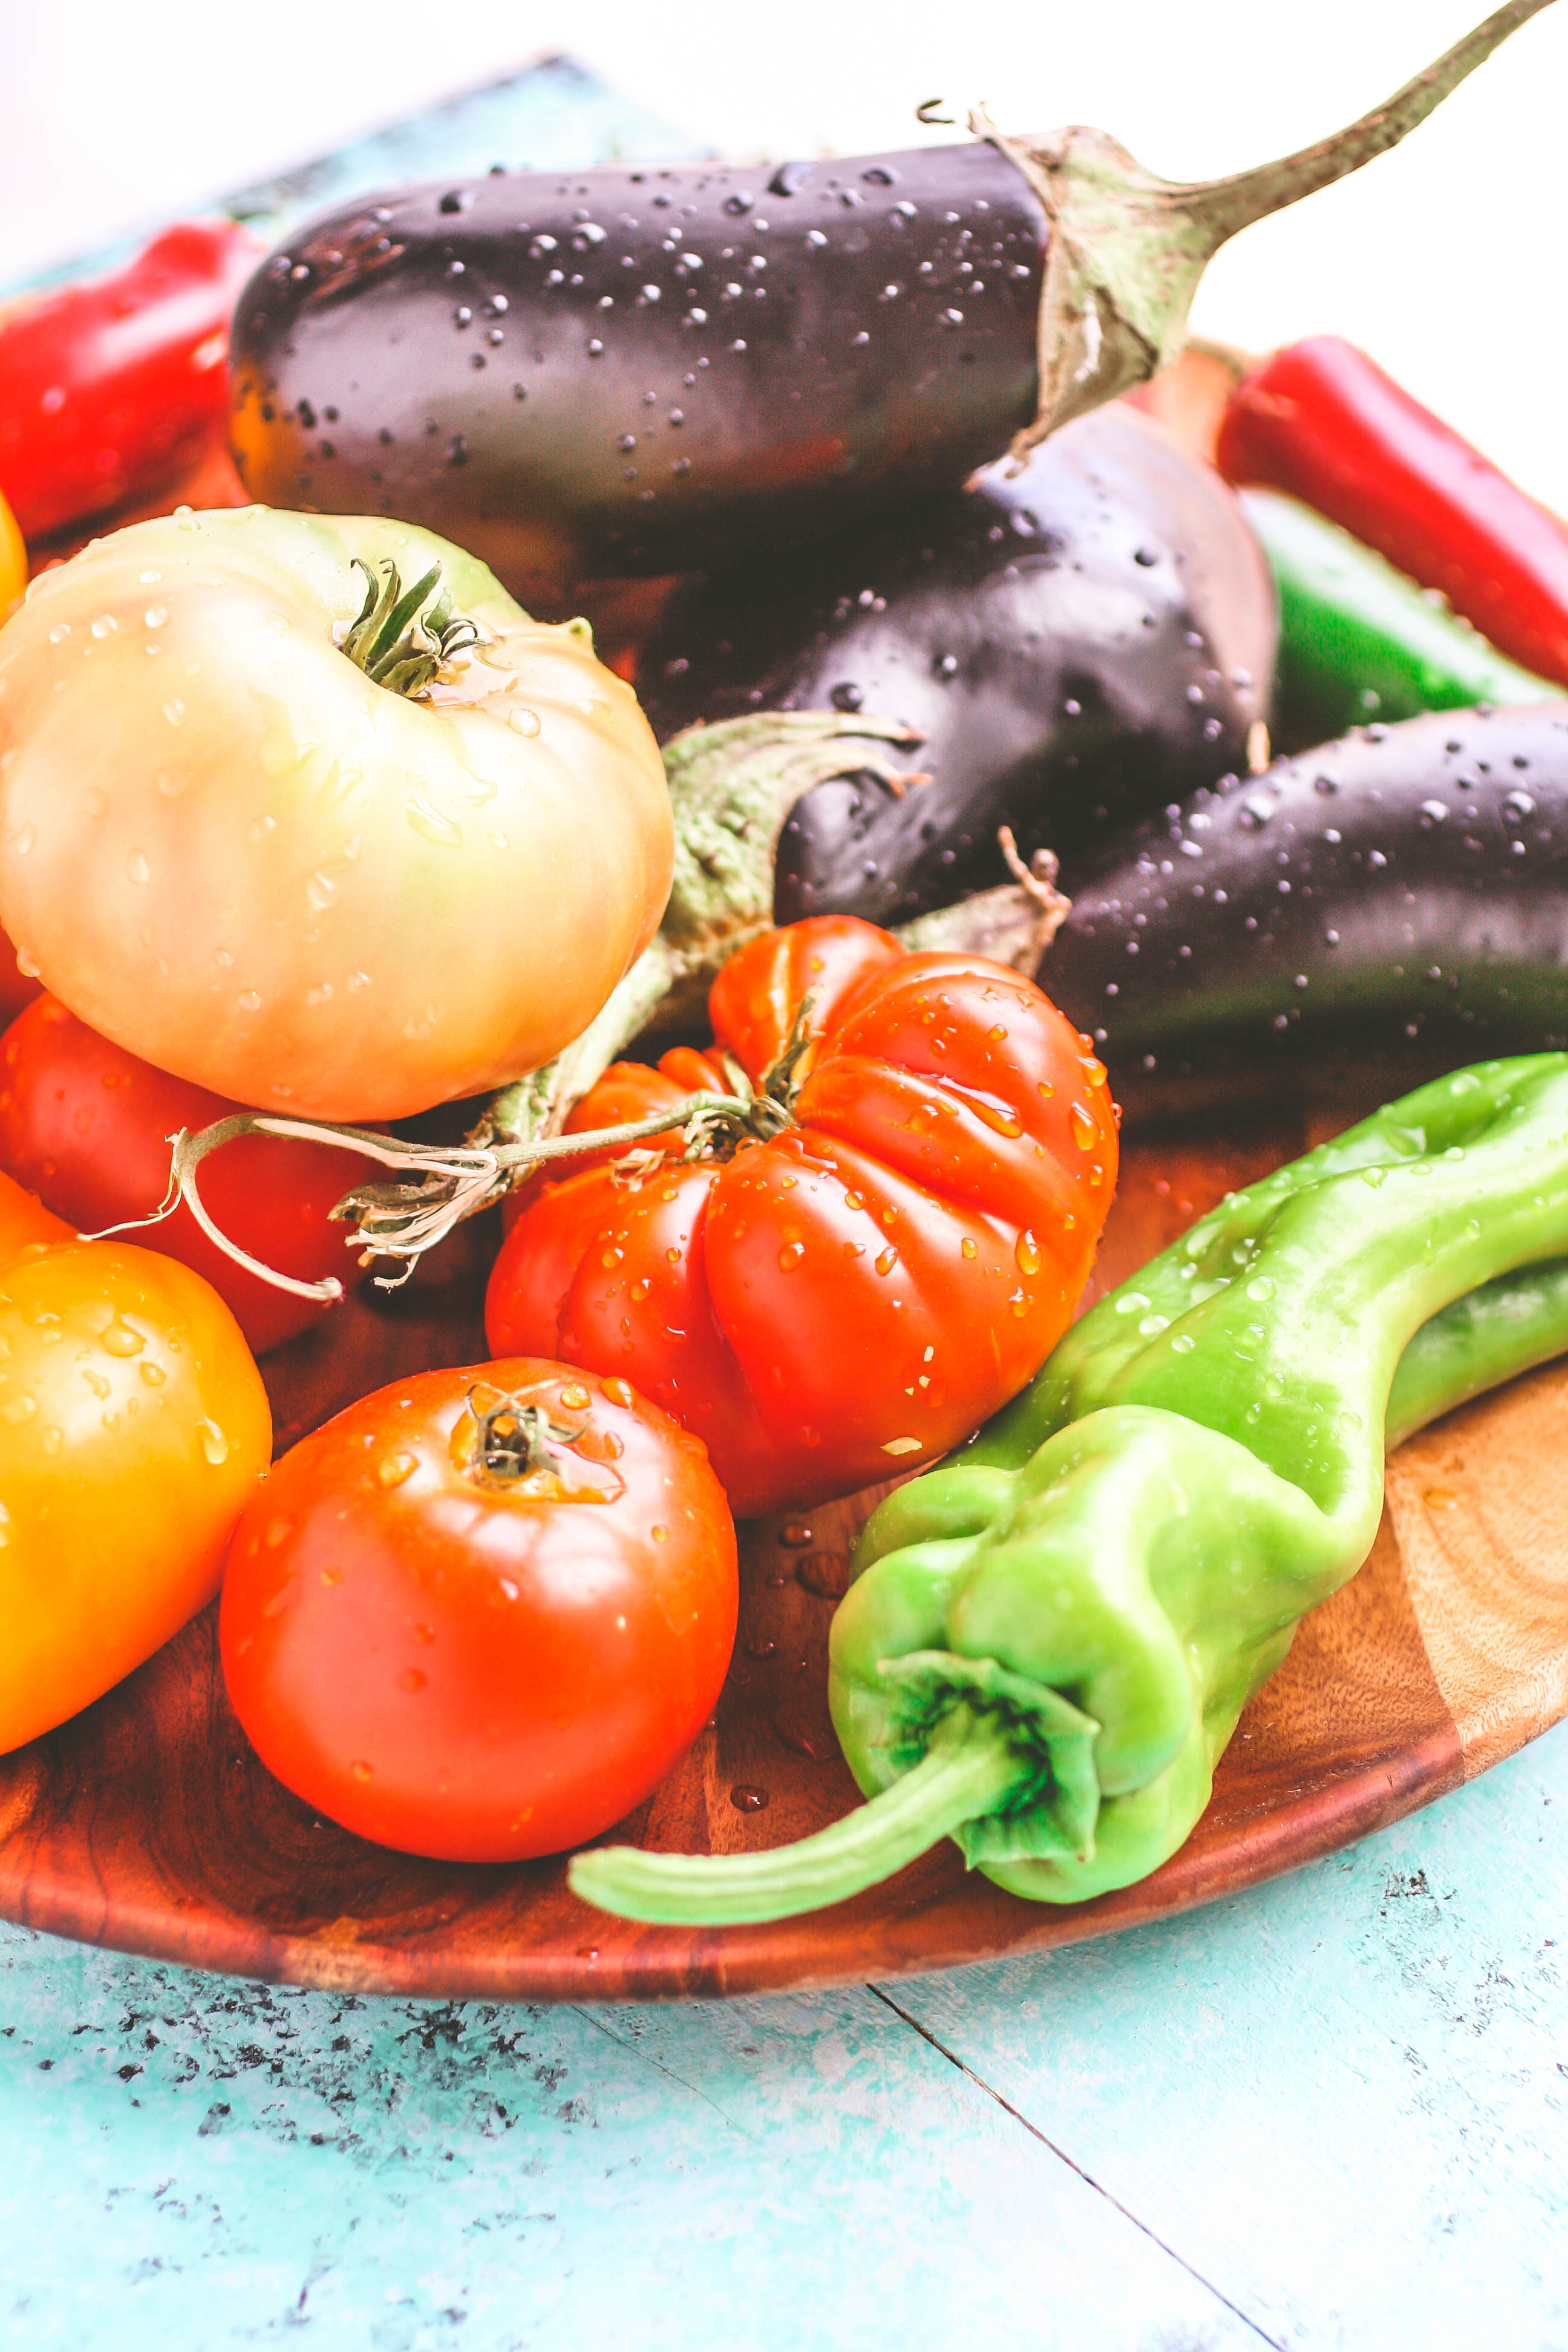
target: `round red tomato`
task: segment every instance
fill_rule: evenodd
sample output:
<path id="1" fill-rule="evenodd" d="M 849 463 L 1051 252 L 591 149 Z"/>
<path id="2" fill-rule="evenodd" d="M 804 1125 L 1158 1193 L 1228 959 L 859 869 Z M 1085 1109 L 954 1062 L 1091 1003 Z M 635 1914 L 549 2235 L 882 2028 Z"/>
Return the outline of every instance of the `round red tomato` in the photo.
<path id="1" fill-rule="evenodd" d="M 144 1216 L 160 1204 L 169 1185 L 170 1139 L 183 1127 L 195 1132 L 242 1107 L 155 1068 L 98 1034 L 48 994 L 37 998 L 12 1024 L 0 1045 L 0 1165 L 78 1230 L 91 1234 Z M 241 1138 L 204 1160 L 198 1179 L 203 1200 L 217 1225 L 250 1255 L 285 1274 L 313 1282 L 331 1275 L 350 1288 L 362 1277 L 356 1258 L 344 1243 L 349 1227 L 331 1221 L 331 1206 L 356 1182 L 383 1172 L 373 1164 L 325 1145 L 259 1136 Z M 253 1353 L 261 1353 L 302 1331 L 329 1309 L 286 1293 L 250 1275 L 216 1247 L 182 1202 L 169 1217 L 133 1236 L 142 1245 L 180 1261 L 204 1276 L 230 1307 Z"/>
<path id="2" fill-rule="evenodd" d="M 743 1516 L 845 1493 L 939 1456 L 1026 1384 L 1068 1325 L 1090 1266 L 1117 1174 L 1117 1130 L 1103 1069 L 1089 1044 L 1028 980 L 980 958 L 906 951 L 889 935 L 848 918 L 816 918 L 765 936 L 726 966 L 709 999 L 717 1044 L 757 1083 L 781 1057 L 804 996 L 812 990 L 811 1043 L 777 1102 L 782 1131 L 765 1110 L 736 1149 L 687 1163 L 672 1152 L 632 1173 L 605 1160 L 552 1181 L 537 1177 L 492 1272 L 486 1332 L 497 1353 L 531 1349 L 629 1378 L 705 1440 L 736 1511 Z M 668 1104 L 676 1113 L 695 1076 L 668 1056 L 659 1072 L 616 1065 L 573 1115 L 577 1132 Z"/>
<path id="3" fill-rule="evenodd" d="M 223 1590 L 220 1643 L 228 1690 L 243 1727 L 275 1776 L 317 1811 L 376 1843 L 445 1860 L 510 1861 L 559 1851 L 598 1834 L 646 1798 L 697 1736 L 718 1697 L 732 1647 L 737 1614 L 736 1545 L 731 1517 L 702 1444 L 616 1379 L 603 1381 L 552 1362 L 521 1359 L 424 1374 L 366 1397 L 300 1443 L 272 1471 L 234 1535 Z"/>

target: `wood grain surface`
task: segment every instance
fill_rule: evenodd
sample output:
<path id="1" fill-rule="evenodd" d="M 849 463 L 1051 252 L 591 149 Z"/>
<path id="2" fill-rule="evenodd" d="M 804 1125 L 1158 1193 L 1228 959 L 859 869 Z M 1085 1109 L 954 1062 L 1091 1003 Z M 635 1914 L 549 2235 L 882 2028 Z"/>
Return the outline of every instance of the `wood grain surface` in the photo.
<path id="1" fill-rule="evenodd" d="M 1568 1369 L 1551 1368 L 1452 1417 L 1409 1444 L 1390 1465 L 1387 1509 L 1373 1555 L 1352 1583 L 1304 1622 L 1287 1663 L 1249 1707 L 1221 1768 L 1211 1809 L 1185 1849 L 1143 1884 L 1077 1907 L 1026 1905 L 965 1870 L 950 1843 L 862 1897 L 804 1919 L 718 1930 L 652 1928 L 608 1919 L 570 1896 L 560 1861 L 493 1868 L 432 1864 L 371 1846 L 310 1814 L 254 1758 L 226 1702 L 211 1610 L 125 1684 L 48 1738 L 0 1761 L 0 1915 L 59 1935 L 260 1978 L 356 1990 L 529 1999 L 679 1997 L 880 1978 L 1073 1942 L 1213 1899 L 1348 1843 L 1482 1770 L 1568 1711 Z M 717 1716 L 691 1754 L 616 1836 L 661 1847 L 728 1852 L 778 1843 L 818 1827 L 858 1801 L 831 1731 L 825 1696 L 826 1632 L 871 1494 L 742 1529 L 741 1633 Z M 479 1304 L 489 1239 L 482 1228 L 464 1234 L 422 1279 L 390 1301 L 359 1298 L 268 1363 L 281 1446 L 355 1395 L 417 1366 L 482 1360 Z M 1170 1130 L 1132 1140 L 1089 1300 L 1121 1280 L 1222 1195 L 1302 1150 L 1330 1119 L 1307 1108 L 1215 1133 Z"/>

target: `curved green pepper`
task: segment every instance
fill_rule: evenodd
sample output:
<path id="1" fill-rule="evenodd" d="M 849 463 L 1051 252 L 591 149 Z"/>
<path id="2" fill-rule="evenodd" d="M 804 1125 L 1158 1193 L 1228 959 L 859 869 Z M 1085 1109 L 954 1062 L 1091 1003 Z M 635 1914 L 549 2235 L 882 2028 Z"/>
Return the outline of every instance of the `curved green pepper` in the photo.
<path id="1" fill-rule="evenodd" d="M 832 1633 L 829 1696 L 849 1767 L 872 1802 L 799 1845 L 746 1856 L 679 1856 L 602 1848 L 574 1859 L 572 1885 L 599 1906 L 638 1918 L 720 1922 L 778 1916 L 846 1897 L 952 1833 L 970 1862 L 1020 1895 L 1072 1903 L 1143 1877 L 1182 1844 L 1209 1801 L 1215 1767 L 1247 1701 L 1284 1657 L 1300 1616 L 1353 1576 L 1373 1546 L 1382 1510 L 1384 1447 L 1473 1394 L 1568 1348 L 1568 1055 L 1487 1063 L 1431 1084 L 1224 1203 L 1081 1320 L 1026 1391 L 955 1461 L 898 1489 L 868 1520 Z"/>
<path id="2" fill-rule="evenodd" d="M 1331 741 L 1366 720 L 1394 721 L 1439 709 L 1537 702 L 1560 696 L 1562 688 L 1511 662 L 1467 623 L 1346 531 L 1293 499 L 1272 490 L 1248 488 L 1238 495 L 1274 574 L 1281 611 L 1271 719 L 1277 749 L 1289 751 Z"/>

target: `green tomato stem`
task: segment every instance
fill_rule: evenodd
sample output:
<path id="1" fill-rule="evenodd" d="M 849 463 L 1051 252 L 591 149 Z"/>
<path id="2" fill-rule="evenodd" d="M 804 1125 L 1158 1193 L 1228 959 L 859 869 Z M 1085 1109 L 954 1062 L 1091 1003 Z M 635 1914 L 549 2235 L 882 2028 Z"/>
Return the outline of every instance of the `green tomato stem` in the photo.
<path id="1" fill-rule="evenodd" d="M 677 1855 L 623 1846 L 591 1849 L 574 1856 L 567 1874 L 574 1893 L 602 1910 L 649 1923 L 723 1925 L 788 1916 L 843 1901 L 889 1877 L 969 1821 L 997 1811 L 1033 1769 L 996 1719 L 959 1708 L 940 1726 L 923 1759 L 868 1802 L 818 1832 L 787 1847 L 748 1854 Z"/>

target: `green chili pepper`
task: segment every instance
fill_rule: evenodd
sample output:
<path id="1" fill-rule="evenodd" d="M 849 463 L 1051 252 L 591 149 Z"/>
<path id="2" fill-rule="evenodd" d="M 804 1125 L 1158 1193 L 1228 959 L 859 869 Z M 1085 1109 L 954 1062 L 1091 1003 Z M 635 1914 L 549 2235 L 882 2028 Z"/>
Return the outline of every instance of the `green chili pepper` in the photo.
<path id="1" fill-rule="evenodd" d="M 746 1856 L 680 1856 L 603 1848 L 574 1859 L 574 1888 L 603 1907 L 644 1919 L 721 1922 L 779 1916 L 844 1898 L 896 1870 L 945 1833 L 1004 1887 L 1041 1901 L 1075 1902 L 1143 1877 L 1183 1843 L 1209 1800 L 1215 1766 L 1247 1701 L 1284 1657 L 1300 1616 L 1353 1576 L 1373 1546 L 1382 1509 L 1384 1448 L 1466 1399 L 1568 1347 L 1568 1055 L 1487 1063 L 1429 1085 L 1221 1205 L 1078 1324 L 1027 1389 L 953 1463 L 907 1484 L 867 1524 L 831 1637 L 830 1697 L 840 1743 L 869 1804 L 798 1845 Z"/>
<path id="2" fill-rule="evenodd" d="M 1275 576 L 1281 612 L 1275 678 L 1273 725 L 1278 744 L 1287 750 L 1330 741 L 1366 720 L 1394 721 L 1433 709 L 1494 704 L 1533 703 L 1560 695 L 1563 689 L 1510 662 L 1476 631 L 1345 530 L 1289 497 L 1270 490 L 1247 489 L 1240 498 Z"/>

